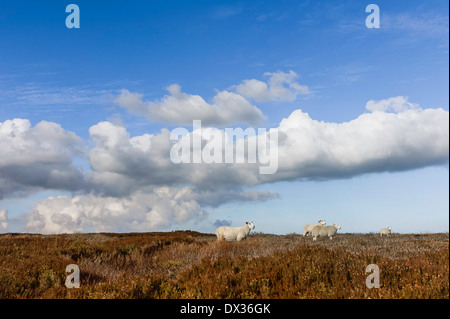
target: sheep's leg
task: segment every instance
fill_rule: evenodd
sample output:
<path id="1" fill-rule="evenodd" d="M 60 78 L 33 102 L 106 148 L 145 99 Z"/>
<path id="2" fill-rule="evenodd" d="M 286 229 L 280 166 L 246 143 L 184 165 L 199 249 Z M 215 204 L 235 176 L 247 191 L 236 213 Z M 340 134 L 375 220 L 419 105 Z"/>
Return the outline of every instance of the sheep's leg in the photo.
<path id="1" fill-rule="evenodd" d="M 330 240 L 332 240 L 332 236 L 330 236 Z"/>
<path id="2" fill-rule="evenodd" d="M 317 240 L 317 236 L 315 237 L 313 237 L 313 241 L 316 241 Z"/>

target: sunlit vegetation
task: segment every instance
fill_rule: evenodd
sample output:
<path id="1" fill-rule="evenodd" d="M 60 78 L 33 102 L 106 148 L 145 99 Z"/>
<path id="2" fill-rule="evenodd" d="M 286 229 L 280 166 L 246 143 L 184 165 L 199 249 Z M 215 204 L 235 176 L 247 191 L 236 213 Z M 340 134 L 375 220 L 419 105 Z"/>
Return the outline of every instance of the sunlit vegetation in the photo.
<path id="1" fill-rule="evenodd" d="M 278 235 L 255 233 L 243 242 L 216 242 L 215 236 L 191 231 L 178 231 L 165 233 L 91 234 L 38 235 L 34 234 L 0 234 L 0 298 L 449 298 L 449 233 L 433 234 L 395 234 L 381 239 L 378 234 L 337 234 L 332 240 L 324 239 L 315 242 L 298 234 Z M 79 265 L 81 287 L 69 289 L 64 285 L 68 274 L 64 271 L 69 263 Z M 378 264 L 380 271 L 380 288 L 367 289 L 365 282 L 368 275 L 365 271 L 367 264 Z"/>

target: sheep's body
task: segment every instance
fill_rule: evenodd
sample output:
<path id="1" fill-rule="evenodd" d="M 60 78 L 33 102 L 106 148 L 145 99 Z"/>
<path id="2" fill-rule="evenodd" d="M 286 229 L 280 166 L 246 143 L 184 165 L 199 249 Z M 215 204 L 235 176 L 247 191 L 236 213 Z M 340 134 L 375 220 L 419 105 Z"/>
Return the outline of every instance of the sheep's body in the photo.
<path id="1" fill-rule="evenodd" d="M 311 235 L 312 229 L 317 226 L 322 226 L 326 224 L 325 220 L 319 220 L 317 224 L 306 224 L 304 227 L 304 236 L 306 236 Z"/>
<path id="2" fill-rule="evenodd" d="M 335 224 L 331 226 L 315 226 L 312 230 L 313 241 L 317 240 L 317 237 L 329 237 L 330 239 L 330 241 L 335 234 L 336 234 L 337 230 L 341 229 L 341 227 L 339 225 Z"/>
<path id="3" fill-rule="evenodd" d="M 236 227 L 222 226 L 217 228 L 216 231 L 217 240 L 219 241 L 223 240 L 228 241 L 240 241 L 246 239 L 249 234 L 251 230 L 255 228 L 254 224 L 251 222 L 246 222 L 245 226 L 240 227 Z"/>
<path id="4" fill-rule="evenodd" d="M 384 235 L 389 236 L 391 234 L 391 230 L 392 228 L 390 227 L 386 227 L 388 228 L 382 228 L 380 231 L 380 236 L 382 237 Z"/>

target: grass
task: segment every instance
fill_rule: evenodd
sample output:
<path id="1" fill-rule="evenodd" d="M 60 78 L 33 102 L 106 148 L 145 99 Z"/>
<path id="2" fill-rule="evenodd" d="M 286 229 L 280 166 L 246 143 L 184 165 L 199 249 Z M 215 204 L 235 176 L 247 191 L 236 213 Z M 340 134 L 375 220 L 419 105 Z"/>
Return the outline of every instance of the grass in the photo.
<path id="1" fill-rule="evenodd" d="M 256 233 L 243 242 L 232 243 L 216 241 L 214 235 L 188 231 L 159 233 L 130 233 L 126 234 L 106 233 L 49 235 L 27 234 L 0 234 L 0 298 L 239 298 L 445 298 L 449 298 L 449 234 L 396 234 L 381 238 L 376 234 L 337 234 L 332 240 L 320 239 L 316 242 L 297 234 L 279 235 Z M 66 276 L 65 269 L 68 264 L 79 265 L 81 288 L 68 289 L 65 285 Z M 365 284 L 367 275 L 365 269 L 368 264 L 377 264 L 380 269 L 380 288 L 368 289 Z"/>

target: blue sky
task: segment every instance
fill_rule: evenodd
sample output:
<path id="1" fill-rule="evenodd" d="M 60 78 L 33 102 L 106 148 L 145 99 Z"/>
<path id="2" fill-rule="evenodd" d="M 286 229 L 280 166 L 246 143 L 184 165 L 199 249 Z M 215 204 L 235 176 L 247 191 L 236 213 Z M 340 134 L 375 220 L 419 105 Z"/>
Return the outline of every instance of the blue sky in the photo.
<path id="1" fill-rule="evenodd" d="M 431 1 L 378 1 L 381 25 L 380 29 L 368 29 L 365 24 L 367 1 L 150 1 L 72 1 L 80 7 L 80 29 L 68 29 L 65 25 L 67 3 L 50 1 L 16 1 L 0 3 L 0 124 L 18 118 L 30 121 L 4 124 L 2 147 L 9 148 L 0 164 L 0 209 L 7 213 L 0 214 L 0 232 L 132 231 L 186 229 L 213 232 L 216 223 L 238 225 L 252 219 L 258 231 L 273 233 L 301 233 L 303 225 L 321 219 L 340 224 L 343 232 L 375 232 L 387 225 L 400 232 L 448 232 L 449 186 L 448 162 L 449 52 L 448 1 Z M 189 108 L 184 114 L 184 122 L 156 115 L 160 109 L 173 107 L 162 100 L 169 95 L 167 87 L 176 83 L 190 97 L 199 96 L 210 106 L 221 92 L 229 92 L 254 106 L 265 115 L 256 127 L 275 128 L 287 117 L 293 123 L 310 123 L 306 118 L 298 122 L 290 115 L 299 108 L 314 121 L 331 124 L 317 129 L 315 123 L 299 137 L 309 136 L 325 145 L 320 151 L 336 148 L 349 146 L 352 141 L 327 138 L 322 135 L 337 124 L 354 123 L 357 137 L 370 135 L 358 119 L 364 114 L 378 120 L 377 114 L 366 107 L 369 100 L 384 108 L 384 116 L 395 114 L 399 122 L 404 120 L 403 112 L 411 115 L 403 126 L 391 127 L 381 118 L 375 127 L 387 137 L 373 137 L 380 149 L 355 152 L 362 160 L 353 166 L 351 157 L 336 157 L 346 168 L 316 159 L 317 171 L 309 172 L 310 164 L 292 159 L 298 150 L 287 151 L 278 173 L 265 181 L 256 175 L 254 184 L 238 177 L 229 185 L 224 175 L 239 176 L 238 170 L 226 173 L 207 167 L 208 174 L 216 174 L 213 185 L 199 182 L 197 169 L 185 168 L 163 174 L 167 168 L 129 151 L 129 158 L 118 152 L 125 148 L 114 139 L 126 131 L 130 138 L 152 134 L 157 137 L 164 128 L 187 127 Z M 250 89 L 249 83 L 269 83 L 276 76 L 282 77 L 286 92 L 269 95 L 246 94 L 238 88 Z M 135 94 L 146 110 L 138 112 L 122 90 Z M 249 119 L 236 116 L 226 124 L 231 127 L 247 127 Z M 418 150 L 403 146 L 402 141 L 417 141 Z M 425 118 L 425 110 L 442 111 Z M 384 158 L 372 158 L 366 154 L 380 154 L 382 149 Z M 155 154 L 155 149 L 147 151 L 156 159 L 165 154 Z M 60 125 L 60 130 L 48 123 L 35 127 L 42 121 Z M 101 147 L 106 139 L 114 150 Z M 110 212 L 111 203 L 122 208 Z M 146 171 L 152 168 L 159 172 L 158 176 Z M 193 193 L 180 195 L 180 188 Z M 95 213 L 83 213 L 96 206 Z M 164 186 L 169 188 L 168 193 L 160 193 Z"/>

